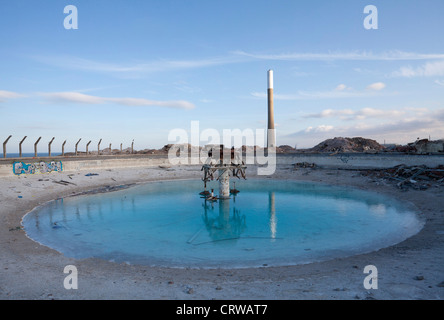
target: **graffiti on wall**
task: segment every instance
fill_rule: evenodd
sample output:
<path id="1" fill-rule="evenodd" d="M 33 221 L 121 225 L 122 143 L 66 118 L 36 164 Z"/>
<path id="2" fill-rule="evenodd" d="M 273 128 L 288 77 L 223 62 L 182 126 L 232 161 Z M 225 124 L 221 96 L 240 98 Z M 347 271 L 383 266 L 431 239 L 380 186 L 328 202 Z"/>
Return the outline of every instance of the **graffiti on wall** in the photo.
<path id="1" fill-rule="evenodd" d="M 34 174 L 55 172 L 62 172 L 63 170 L 62 161 L 55 161 L 47 162 L 41 161 L 27 164 L 23 162 L 13 162 L 13 172 L 15 175 L 28 174 Z"/>

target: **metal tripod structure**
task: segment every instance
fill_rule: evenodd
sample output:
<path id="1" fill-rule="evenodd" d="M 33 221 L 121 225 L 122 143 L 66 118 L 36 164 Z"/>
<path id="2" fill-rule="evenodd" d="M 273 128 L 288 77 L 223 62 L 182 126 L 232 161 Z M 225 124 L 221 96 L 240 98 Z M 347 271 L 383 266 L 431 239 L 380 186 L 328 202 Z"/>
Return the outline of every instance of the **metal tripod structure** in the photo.
<path id="1" fill-rule="evenodd" d="M 228 163 L 224 163 L 223 150 L 223 145 L 220 146 L 220 158 L 213 158 L 213 148 L 208 153 L 208 157 L 201 170 L 205 173 L 203 179 L 204 185 L 204 191 L 199 194 L 206 196 L 211 195 L 213 199 L 209 199 L 212 200 L 221 199 L 221 200 L 230 198 L 230 193 L 236 193 L 240 191 L 235 189 L 236 188 L 230 190 L 230 174 L 234 177 L 246 179 L 246 167 L 239 154 L 234 151 L 234 148 L 231 149 L 231 155 Z M 216 197 L 206 190 L 206 183 L 216 179 L 219 183 L 219 196 Z M 215 176 L 217 171 L 217 177 Z"/>

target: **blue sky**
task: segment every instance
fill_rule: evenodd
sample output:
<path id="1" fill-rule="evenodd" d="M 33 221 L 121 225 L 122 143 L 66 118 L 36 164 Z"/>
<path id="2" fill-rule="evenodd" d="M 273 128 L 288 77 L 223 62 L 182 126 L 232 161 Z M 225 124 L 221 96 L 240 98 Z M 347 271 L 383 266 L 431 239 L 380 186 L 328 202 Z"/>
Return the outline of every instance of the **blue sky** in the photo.
<path id="1" fill-rule="evenodd" d="M 190 131 L 191 121 L 199 121 L 200 130 L 211 128 L 222 133 L 223 129 L 265 129 L 267 112 L 267 69 L 274 69 L 275 117 L 278 145 L 287 144 L 301 148 L 311 147 L 327 138 L 361 136 L 389 143 L 408 143 L 418 138 L 444 139 L 444 0 L 410 1 L 315 0 L 311 1 L 213 0 L 149 1 L 92 1 L 56 0 L 38 1 L 3 1 L 0 7 L 0 140 L 4 141 L 9 135 L 8 152 L 17 152 L 20 140 L 25 136 L 24 151 L 32 152 L 34 142 L 41 136 L 41 150 L 54 137 L 53 150 L 60 151 L 62 142 L 67 139 L 66 150 L 73 150 L 78 139 L 82 137 L 81 150 L 90 139 L 94 147 L 101 138 L 103 148 L 111 143 L 114 147 L 130 145 L 132 140 L 136 149 L 159 148 L 168 143 L 168 135 L 175 127 Z M 65 30 L 63 23 L 66 16 L 63 11 L 66 5 L 75 5 L 78 10 L 78 30 Z M 371 4 L 378 8 L 378 29 L 366 30 L 362 24 L 365 18 L 364 7 Z"/>

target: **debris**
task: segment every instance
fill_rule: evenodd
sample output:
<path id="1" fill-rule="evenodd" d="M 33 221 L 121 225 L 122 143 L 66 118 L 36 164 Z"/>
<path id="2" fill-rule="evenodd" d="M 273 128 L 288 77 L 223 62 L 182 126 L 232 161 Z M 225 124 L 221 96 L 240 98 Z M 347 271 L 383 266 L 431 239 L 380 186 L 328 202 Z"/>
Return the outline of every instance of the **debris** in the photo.
<path id="1" fill-rule="evenodd" d="M 385 169 L 364 170 L 361 174 L 371 177 L 376 183 L 378 179 L 384 181 L 388 181 L 395 182 L 397 187 L 402 190 L 406 190 L 410 187 L 417 190 L 426 190 L 434 185 L 435 187 L 444 186 L 444 166 L 442 165 L 435 168 L 429 168 L 425 166 L 407 166 L 403 164 L 391 168 Z"/>
<path id="2" fill-rule="evenodd" d="M 435 153 L 439 153 L 444 152 L 444 139 L 439 140 L 419 139 L 414 142 L 409 143 L 406 145 L 398 145 L 394 146 L 393 151 L 397 152 L 408 153 L 426 154 Z"/>
<path id="3" fill-rule="evenodd" d="M 61 182 L 66 184 L 70 184 L 77 185 L 75 183 L 63 180 L 60 180 Z"/>
<path id="4" fill-rule="evenodd" d="M 95 176 L 100 174 L 94 173 L 89 173 L 84 176 Z"/>
<path id="5" fill-rule="evenodd" d="M 63 180 L 57 181 L 53 180 L 53 183 L 61 184 L 66 186 L 70 184 L 75 185 L 77 184 L 67 181 Z"/>
<path id="6" fill-rule="evenodd" d="M 62 184 L 63 185 L 67 185 L 67 184 L 60 181 L 57 181 L 53 180 L 53 183 Z"/>
<path id="7" fill-rule="evenodd" d="M 381 145 L 377 142 L 375 140 L 358 137 L 351 138 L 335 137 L 335 138 L 326 140 L 308 150 L 314 152 L 331 152 L 335 153 L 346 152 L 376 152 L 385 150 L 385 147 Z"/>
<path id="8" fill-rule="evenodd" d="M 416 153 L 424 154 L 431 153 L 443 152 L 444 150 L 444 140 L 441 140 L 431 141 L 428 139 L 422 139 L 416 141 L 412 144 L 416 151 Z"/>
<path id="9" fill-rule="evenodd" d="M 194 293 L 194 289 L 191 287 L 187 287 L 187 290 L 185 292 L 188 294 L 193 294 Z"/>
<path id="10" fill-rule="evenodd" d="M 234 181 L 234 185 L 233 189 L 230 189 L 230 194 L 236 194 L 240 192 L 237 188 L 236 190 L 235 183 Z"/>
<path id="11" fill-rule="evenodd" d="M 424 280 L 424 276 L 418 275 L 420 276 L 416 276 L 415 275 L 414 280 L 418 280 L 419 281 Z"/>
<path id="12" fill-rule="evenodd" d="M 277 147 L 276 148 L 276 153 L 295 153 L 296 151 L 296 149 L 288 145 L 282 145 Z"/>
<path id="13" fill-rule="evenodd" d="M 295 170 L 297 168 L 315 168 L 316 166 L 316 164 L 314 163 L 302 162 L 300 163 L 295 163 L 294 166 Z"/>

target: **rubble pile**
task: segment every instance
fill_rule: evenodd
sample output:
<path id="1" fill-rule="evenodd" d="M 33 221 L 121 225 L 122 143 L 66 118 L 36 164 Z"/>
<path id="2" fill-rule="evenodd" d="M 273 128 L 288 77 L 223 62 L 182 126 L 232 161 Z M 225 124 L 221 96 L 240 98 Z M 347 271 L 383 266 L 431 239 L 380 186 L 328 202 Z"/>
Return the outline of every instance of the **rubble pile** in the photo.
<path id="1" fill-rule="evenodd" d="M 376 152 L 384 150 L 385 148 L 377 142 L 375 140 L 358 137 L 350 138 L 336 137 L 334 138 L 325 140 L 309 150 L 313 152 Z"/>
<path id="2" fill-rule="evenodd" d="M 296 152 L 296 149 L 288 145 L 281 145 L 277 147 L 276 148 L 276 153 L 292 153 Z"/>
<path id="3" fill-rule="evenodd" d="M 444 139 L 436 140 L 423 139 L 419 139 L 414 142 L 410 143 L 406 145 L 396 145 L 392 150 L 396 152 L 411 153 L 425 154 L 438 153 L 444 152 Z"/>
<path id="4" fill-rule="evenodd" d="M 411 188 L 419 190 L 425 190 L 433 186 L 437 187 L 444 186 L 444 165 L 441 165 L 435 168 L 429 168 L 425 166 L 413 166 L 399 165 L 392 168 L 368 171 L 364 172 L 363 175 L 370 176 L 387 181 L 394 182 L 399 189 L 406 190 L 411 187 Z"/>
<path id="5" fill-rule="evenodd" d="M 300 163 L 296 163 L 292 166 L 294 166 L 294 169 L 301 168 L 316 168 L 316 164 L 314 163 L 302 162 Z"/>

